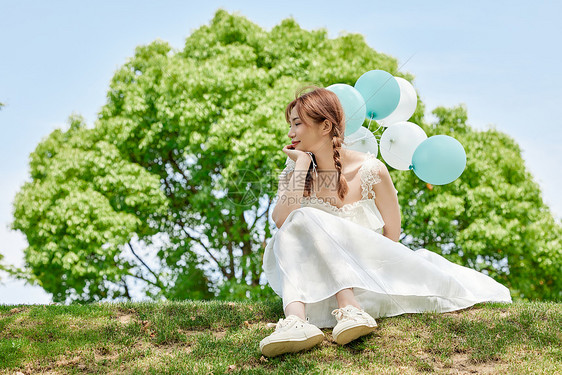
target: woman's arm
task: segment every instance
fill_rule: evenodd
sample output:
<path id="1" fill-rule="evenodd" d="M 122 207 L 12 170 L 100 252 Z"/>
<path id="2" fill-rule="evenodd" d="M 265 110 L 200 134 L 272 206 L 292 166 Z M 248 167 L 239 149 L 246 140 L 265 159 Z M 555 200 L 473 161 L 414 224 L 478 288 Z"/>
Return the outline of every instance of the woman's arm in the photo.
<path id="1" fill-rule="evenodd" d="M 380 180 L 382 181 L 374 185 L 375 197 L 375 203 L 381 214 L 385 223 L 383 230 L 383 235 L 392 240 L 398 242 L 401 230 L 401 220 L 400 209 L 396 192 L 388 170 L 385 165 L 381 163 L 379 174 Z"/>
<path id="2" fill-rule="evenodd" d="M 301 201 L 304 191 L 306 177 L 311 161 L 308 155 L 304 154 L 304 156 L 298 158 L 295 164 L 294 172 L 290 173 L 290 175 L 284 176 L 285 179 L 279 181 L 278 197 L 279 198 L 272 212 L 272 217 L 278 229 L 282 226 L 289 214 L 296 209 L 301 208 Z"/>

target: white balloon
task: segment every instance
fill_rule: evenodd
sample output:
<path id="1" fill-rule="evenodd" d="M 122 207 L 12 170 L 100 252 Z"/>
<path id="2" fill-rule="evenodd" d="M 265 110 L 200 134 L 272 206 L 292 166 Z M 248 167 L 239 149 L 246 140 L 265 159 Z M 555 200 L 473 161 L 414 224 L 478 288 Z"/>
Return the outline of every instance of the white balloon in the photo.
<path id="1" fill-rule="evenodd" d="M 386 117 L 380 120 L 376 120 L 378 124 L 387 127 L 391 126 L 394 124 L 406 121 L 412 116 L 415 111 L 417 104 L 417 95 L 413 86 L 406 80 L 400 77 L 395 77 L 395 78 L 399 85 L 400 89 L 400 99 L 398 105 L 394 111 Z"/>
<path id="2" fill-rule="evenodd" d="M 383 159 L 392 167 L 399 170 L 408 170 L 412 163 L 412 159 L 414 152 L 420 143 L 421 143 L 428 137 L 421 127 L 413 123 L 406 121 L 394 124 L 386 129 L 383 133 L 380 140 L 380 149 Z"/>
<path id="3" fill-rule="evenodd" d="M 375 158 L 378 154 L 378 143 L 374 135 L 370 130 L 363 126 L 361 126 L 358 130 L 353 133 L 349 135 L 344 137 L 344 141 L 342 144 L 342 148 L 348 149 L 365 153 L 369 152 L 375 155 Z"/>

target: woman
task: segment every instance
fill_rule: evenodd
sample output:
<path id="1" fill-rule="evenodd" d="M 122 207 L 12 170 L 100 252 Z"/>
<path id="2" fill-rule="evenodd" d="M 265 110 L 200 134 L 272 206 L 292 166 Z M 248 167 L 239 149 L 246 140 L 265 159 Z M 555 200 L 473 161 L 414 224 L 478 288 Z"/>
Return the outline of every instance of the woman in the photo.
<path id="1" fill-rule="evenodd" d="M 317 87 L 310 92 L 298 96 L 287 106 L 285 115 L 290 127 L 288 135 L 292 142 L 282 149 L 288 155 L 287 166 L 279 177 L 278 201 L 271 216 L 279 229 L 267 245 L 264 255 L 264 272 L 272 289 L 283 298 L 283 306 L 286 317 L 275 324 L 277 330 L 259 343 L 263 355 L 271 356 L 308 349 L 322 342 L 324 335 L 320 328 L 333 328 L 334 341 L 343 345 L 374 330 L 377 324 L 373 317 L 392 316 L 407 313 L 429 311 L 445 312 L 465 308 L 484 301 L 511 302 L 509 290 L 489 277 L 478 272 L 452 263 L 437 254 L 424 249 L 412 251 L 398 242 L 400 231 L 400 212 L 395 189 L 387 169 L 373 154 L 366 154 L 342 148 L 344 129 L 344 113 L 338 98 L 332 91 Z"/>

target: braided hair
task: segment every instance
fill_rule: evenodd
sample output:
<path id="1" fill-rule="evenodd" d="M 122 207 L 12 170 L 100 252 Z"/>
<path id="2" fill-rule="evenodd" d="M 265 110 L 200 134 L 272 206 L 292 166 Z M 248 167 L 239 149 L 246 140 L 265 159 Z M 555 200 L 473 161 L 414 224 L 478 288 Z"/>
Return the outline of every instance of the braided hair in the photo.
<path id="1" fill-rule="evenodd" d="M 297 105 L 297 112 L 302 121 L 304 113 L 316 123 L 319 124 L 327 120 L 331 123 L 332 127 L 330 132 L 332 145 L 334 162 L 337 173 L 337 194 L 342 201 L 349 190 L 347 182 L 342 173 L 342 168 L 340 151 L 344 137 L 345 125 L 345 118 L 343 109 L 337 95 L 331 91 L 317 86 L 305 86 L 296 92 L 295 99 L 287 105 L 285 113 L 286 121 L 290 124 L 290 114 L 293 108 Z M 312 191 L 312 170 L 313 164 L 311 163 L 309 167 L 305 182 L 304 196 L 309 197 Z M 312 154 L 313 161 L 317 165 L 315 156 Z M 309 92 L 303 93 L 306 89 L 314 89 Z"/>

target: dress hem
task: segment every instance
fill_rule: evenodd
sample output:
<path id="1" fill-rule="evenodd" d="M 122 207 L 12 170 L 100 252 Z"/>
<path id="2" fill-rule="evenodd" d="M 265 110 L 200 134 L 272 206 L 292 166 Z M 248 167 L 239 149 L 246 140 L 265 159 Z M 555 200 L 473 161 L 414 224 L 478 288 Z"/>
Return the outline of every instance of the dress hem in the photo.
<path id="1" fill-rule="evenodd" d="M 389 312 L 383 315 L 374 314 L 372 318 L 381 318 L 397 316 L 405 314 L 415 314 L 427 312 L 442 313 L 460 310 L 470 307 L 476 304 L 489 302 L 496 303 L 503 303 L 507 304 L 512 303 L 511 297 L 508 299 L 472 299 L 464 297 L 445 297 L 438 295 L 413 295 L 403 294 L 397 295 L 385 294 L 367 289 L 365 287 L 353 285 L 344 287 L 326 297 L 314 300 L 304 301 L 298 299 L 294 299 L 283 306 L 283 314 L 287 305 L 293 302 L 300 302 L 305 304 L 305 313 L 307 313 L 307 304 L 313 304 L 322 302 L 333 297 L 342 290 L 351 288 L 356 289 L 361 289 L 362 291 L 376 294 L 390 297 L 393 301 L 396 298 L 406 297 L 437 298 L 446 301 L 453 301 L 457 302 L 456 306 L 438 308 L 438 306 L 417 309 L 411 308 L 403 308 L 398 302 L 394 301 L 402 311 L 398 312 Z M 328 319 L 330 320 L 321 319 L 309 322 L 315 325 L 319 328 L 333 328 L 335 325 L 335 319 Z M 365 307 L 358 301 L 363 309 Z M 371 314 L 369 311 L 365 310 L 366 312 Z"/>

